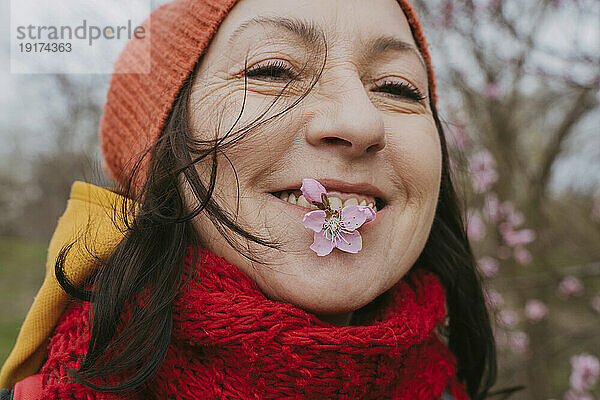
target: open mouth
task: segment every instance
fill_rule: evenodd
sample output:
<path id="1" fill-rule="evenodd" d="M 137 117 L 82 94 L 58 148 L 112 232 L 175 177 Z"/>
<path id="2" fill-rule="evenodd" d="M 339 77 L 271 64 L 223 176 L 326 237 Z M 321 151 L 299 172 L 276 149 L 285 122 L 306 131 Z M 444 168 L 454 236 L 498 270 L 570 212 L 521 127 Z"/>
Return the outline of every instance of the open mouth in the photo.
<path id="1" fill-rule="evenodd" d="M 351 193 L 345 193 L 333 191 L 328 193 L 328 197 L 331 207 L 334 208 L 340 209 L 349 205 L 364 205 L 369 206 L 377 212 L 386 207 L 385 201 L 381 198 Z M 299 189 L 291 189 L 274 192 L 270 192 L 270 194 L 288 203 L 314 210 L 319 209 L 314 205 L 309 203 L 304 197 Z"/>

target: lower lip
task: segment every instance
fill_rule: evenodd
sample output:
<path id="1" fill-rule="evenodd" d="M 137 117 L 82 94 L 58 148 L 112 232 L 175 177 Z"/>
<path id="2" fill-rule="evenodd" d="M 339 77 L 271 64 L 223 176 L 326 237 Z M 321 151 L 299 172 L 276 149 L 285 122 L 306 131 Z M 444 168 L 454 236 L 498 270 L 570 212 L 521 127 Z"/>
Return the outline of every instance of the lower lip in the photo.
<path id="1" fill-rule="evenodd" d="M 296 205 L 283 200 L 269 193 L 266 193 L 268 200 L 274 200 L 278 203 L 286 206 L 289 210 L 297 213 L 299 218 L 301 218 L 307 213 L 311 211 L 317 211 Z M 361 233 L 366 233 L 370 231 L 379 224 L 379 223 L 387 214 L 389 212 L 390 206 L 386 205 L 383 209 L 376 211 L 376 218 L 360 227 L 359 229 Z"/>

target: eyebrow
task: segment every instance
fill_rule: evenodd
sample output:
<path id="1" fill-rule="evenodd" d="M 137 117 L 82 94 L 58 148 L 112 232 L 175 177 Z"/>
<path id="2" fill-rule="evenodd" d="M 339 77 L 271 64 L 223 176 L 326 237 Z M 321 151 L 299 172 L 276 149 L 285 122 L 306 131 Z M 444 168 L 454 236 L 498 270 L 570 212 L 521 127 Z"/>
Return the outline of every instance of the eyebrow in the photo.
<path id="1" fill-rule="evenodd" d="M 240 24 L 230 36 L 228 40 L 229 45 L 233 45 L 236 39 L 246 30 L 252 26 L 259 25 L 285 29 L 289 32 L 297 36 L 310 47 L 317 47 L 321 45 L 321 40 L 325 36 L 323 30 L 314 23 L 299 19 L 286 17 L 258 16 L 250 19 Z M 396 51 L 397 52 L 411 53 L 418 58 L 426 72 L 428 69 L 421 53 L 413 44 L 392 36 L 386 35 L 376 37 L 371 38 L 364 42 L 364 46 L 361 52 L 362 58 L 367 60 L 378 56 L 382 54 Z"/>

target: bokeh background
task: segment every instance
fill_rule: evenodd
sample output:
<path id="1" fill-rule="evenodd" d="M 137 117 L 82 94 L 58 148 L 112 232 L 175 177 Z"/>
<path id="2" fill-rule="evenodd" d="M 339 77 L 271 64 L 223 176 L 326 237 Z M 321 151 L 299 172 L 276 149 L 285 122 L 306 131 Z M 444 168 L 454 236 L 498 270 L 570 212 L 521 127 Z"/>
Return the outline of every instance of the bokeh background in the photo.
<path id="1" fill-rule="evenodd" d="M 449 139 L 458 190 L 464 200 L 465 214 L 494 323 L 499 357 L 499 387 L 522 385 L 527 387 L 509 398 L 513 399 L 600 399 L 599 366 L 600 341 L 600 2 L 596 0 L 413 0 L 422 18 L 437 75 L 439 108 Z M 105 186 L 111 184 L 102 173 L 97 128 L 110 76 L 85 74 L 22 75 L 9 73 L 8 18 L 6 1 L 0 7 L 1 21 L 0 130 L 0 365 L 8 354 L 26 312 L 43 279 L 46 249 L 57 220 L 64 210 L 71 183 L 78 179 Z"/>

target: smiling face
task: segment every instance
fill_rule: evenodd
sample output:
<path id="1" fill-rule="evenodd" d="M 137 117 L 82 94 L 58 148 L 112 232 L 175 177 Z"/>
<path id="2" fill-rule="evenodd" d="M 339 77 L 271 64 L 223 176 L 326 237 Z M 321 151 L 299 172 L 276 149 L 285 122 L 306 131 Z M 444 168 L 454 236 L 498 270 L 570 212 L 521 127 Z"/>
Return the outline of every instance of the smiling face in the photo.
<path id="1" fill-rule="evenodd" d="M 236 222 L 254 234 L 281 242 L 282 250 L 269 249 L 251 242 L 242 244 L 272 265 L 267 267 L 252 263 L 235 251 L 218 232 L 205 214 L 200 214 L 193 222 L 208 250 L 237 266 L 254 280 L 269 298 L 287 302 L 317 314 L 343 314 L 362 307 L 391 287 L 412 267 L 425 245 L 434 217 L 441 177 L 441 149 L 438 134 L 429 104 L 426 68 L 418 52 L 405 15 L 396 0 L 242 0 L 232 10 L 220 26 L 203 58 L 192 89 L 190 111 L 192 128 L 199 139 L 213 139 L 216 130 L 222 138 L 231 127 L 245 127 L 257 119 L 264 122 L 245 132 L 244 137 L 220 154 L 214 199 L 234 217 Z M 310 210 L 307 204 L 291 204 L 288 197 L 297 197 L 303 178 L 315 179 L 323 184 L 331 197 L 338 197 L 342 201 L 373 203 L 377 208 L 376 218 L 359 228 L 363 243 L 362 250 L 354 254 L 335 249 L 322 258 L 309 248 L 313 241 L 313 232 L 303 227 L 302 218 Z M 208 164 L 198 164 L 198 173 L 206 183 L 209 179 Z M 305 98 L 300 99 L 322 71 L 321 76 Z"/>

